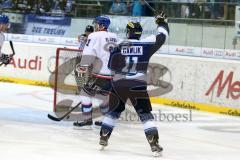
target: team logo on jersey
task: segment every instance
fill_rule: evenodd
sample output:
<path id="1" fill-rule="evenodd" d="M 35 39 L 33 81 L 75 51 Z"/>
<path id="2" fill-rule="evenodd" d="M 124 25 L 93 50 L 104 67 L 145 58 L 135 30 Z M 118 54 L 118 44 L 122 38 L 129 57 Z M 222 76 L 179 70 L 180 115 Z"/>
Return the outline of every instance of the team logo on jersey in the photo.
<path id="1" fill-rule="evenodd" d="M 141 46 L 123 46 L 121 49 L 121 54 L 124 55 L 143 55 L 143 47 Z"/>

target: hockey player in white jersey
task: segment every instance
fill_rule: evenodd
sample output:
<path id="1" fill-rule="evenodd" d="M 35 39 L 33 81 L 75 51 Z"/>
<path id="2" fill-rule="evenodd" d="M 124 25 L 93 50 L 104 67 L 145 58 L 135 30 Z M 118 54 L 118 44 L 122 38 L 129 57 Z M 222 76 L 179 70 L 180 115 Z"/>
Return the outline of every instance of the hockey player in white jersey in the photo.
<path id="1" fill-rule="evenodd" d="M 84 77 L 86 72 L 92 68 L 91 78 L 89 80 L 83 87 L 81 94 L 82 106 L 82 110 L 84 117 L 86 117 L 84 121 L 80 122 L 74 122 L 73 125 L 79 127 L 86 126 L 90 126 L 93 124 L 92 117 L 92 98 L 97 92 L 108 98 L 108 92 L 111 88 L 111 81 L 112 77 L 111 72 L 108 67 L 108 64 L 110 53 L 109 49 L 112 48 L 108 44 L 114 45 L 118 41 L 117 36 L 115 33 L 108 32 L 108 28 L 110 24 L 110 19 L 106 16 L 99 16 L 95 18 L 93 23 L 95 28 L 95 32 L 91 33 L 88 37 L 87 42 L 84 48 L 80 64 L 77 67 L 78 77 Z M 106 101 L 105 101 L 99 106 L 102 112 L 109 107 Z M 101 125 L 101 123 L 96 124 L 96 121 L 94 125 Z"/>
<path id="2" fill-rule="evenodd" d="M 9 27 L 9 20 L 8 16 L 4 15 L 0 15 L 0 64 L 5 64 L 5 65 L 9 64 L 10 60 L 11 60 L 11 56 L 8 55 L 3 53 L 2 52 L 1 50 L 4 42 L 5 40 L 4 32 L 6 32 Z"/>

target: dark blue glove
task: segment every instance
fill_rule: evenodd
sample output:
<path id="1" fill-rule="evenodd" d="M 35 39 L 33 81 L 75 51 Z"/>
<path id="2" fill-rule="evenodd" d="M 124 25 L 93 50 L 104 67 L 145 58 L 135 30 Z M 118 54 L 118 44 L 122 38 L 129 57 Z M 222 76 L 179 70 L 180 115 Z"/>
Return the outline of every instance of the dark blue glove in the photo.
<path id="1" fill-rule="evenodd" d="M 163 23 L 167 23 L 167 18 L 166 14 L 162 11 L 162 12 L 155 16 L 155 22 L 158 26 L 159 25 Z"/>

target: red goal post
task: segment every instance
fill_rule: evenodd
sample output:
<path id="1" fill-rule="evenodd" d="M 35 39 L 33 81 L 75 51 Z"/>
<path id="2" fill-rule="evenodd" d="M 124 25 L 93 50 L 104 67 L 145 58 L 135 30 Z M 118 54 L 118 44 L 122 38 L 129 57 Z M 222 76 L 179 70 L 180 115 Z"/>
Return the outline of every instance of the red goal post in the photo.
<path id="1" fill-rule="evenodd" d="M 57 110 L 57 104 L 62 101 L 68 99 L 73 101 L 79 98 L 79 92 L 77 88 L 74 72 L 76 64 L 80 62 L 80 61 L 82 50 L 66 48 L 57 48 L 56 53 L 56 63 L 55 61 L 56 66 L 55 67 L 53 87 L 54 87 L 54 102 L 53 111 L 56 112 Z"/>

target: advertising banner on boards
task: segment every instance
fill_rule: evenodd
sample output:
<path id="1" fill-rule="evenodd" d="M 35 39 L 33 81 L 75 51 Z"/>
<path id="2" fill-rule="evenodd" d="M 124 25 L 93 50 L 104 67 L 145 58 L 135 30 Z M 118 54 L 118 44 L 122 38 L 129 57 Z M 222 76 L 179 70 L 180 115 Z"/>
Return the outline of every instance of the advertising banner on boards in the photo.
<path id="1" fill-rule="evenodd" d="M 71 18 L 69 17 L 62 17 L 56 16 L 58 17 L 50 16 L 41 16 L 33 14 L 30 14 L 26 16 L 27 25 L 25 34 L 33 35 L 52 36 L 56 36 L 61 37 L 66 35 L 70 27 L 71 23 Z"/>

